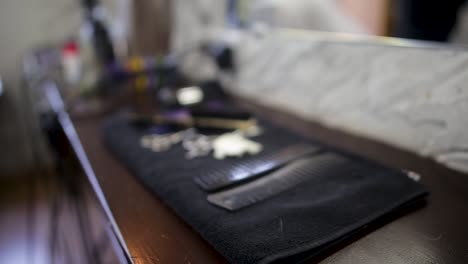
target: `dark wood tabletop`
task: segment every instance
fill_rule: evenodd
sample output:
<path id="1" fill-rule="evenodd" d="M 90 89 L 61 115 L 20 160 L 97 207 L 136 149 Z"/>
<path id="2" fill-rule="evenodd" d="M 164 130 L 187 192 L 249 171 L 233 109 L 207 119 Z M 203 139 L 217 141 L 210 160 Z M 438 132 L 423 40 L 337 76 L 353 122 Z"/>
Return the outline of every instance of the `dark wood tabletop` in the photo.
<path id="1" fill-rule="evenodd" d="M 427 203 L 416 210 L 409 211 L 404 214 L 391 217 L 384 221 L 366 229 L 352 239 L 341 243 L 310 262 L 337 263 L 468 263 L 468 175 L 448 169 L 428 159 L 373 141 L 326 128 L 318 124 L 302 120 L 292 115 L 246 102 L 241 105 L 258 115 L 308 137 L 318 139 L 330 145 L 344 149 L 392 167 L 415 171 L 421 175 L 421 181 L 430 191 Z M 105 148 L 101 139 L 101 125 L 107 114 L 84 118 L 72 118 L 73 122 L 109 205 L 135 263 L 198 263 L 203 264 L 227 262 L 219 253 L 184 222 L 154 194 L 147 189 Z"/>

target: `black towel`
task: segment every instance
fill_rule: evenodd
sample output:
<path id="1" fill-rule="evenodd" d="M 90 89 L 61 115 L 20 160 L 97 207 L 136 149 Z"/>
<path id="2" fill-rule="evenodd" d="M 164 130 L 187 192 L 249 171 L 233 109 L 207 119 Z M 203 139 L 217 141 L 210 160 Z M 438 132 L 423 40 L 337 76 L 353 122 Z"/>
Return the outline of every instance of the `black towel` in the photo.
<path id="1" fill-rule="evenodd" d="M 171 207 L 189 224 L 232 263 L 294 263 L 316 255 L 329 246 L 348 237 L 363 227 L 405 205 L 425 196 L 426 192 L 424 188 L 399 171 L 381 166 L 372 162 L 343 153 L 357 169 L 351 172 L 339 172 L 335 170 L 321 177 L 315 178 L 276 196 L 237 211 L 231 212 L 213 205 L 206 200 L 206 194 L 193 182 L 193 177 L 237 161 L 234 159 L 216 160 L 210 156 L 188 160 L 184 159 L 184 151 L 180 144 L 165 152 L 157 153 L 140 147 L 140 138 L 147 130 L 133 126 L 124 119 L 118 116 L 107 121 L 102 132 L 107 146 L 140 180 Z M 265 146 L 261 155 L 266 155 L 286 146 L 300 142 L 309 141 L 282 128 L 261 121 L 264 133 L 254 139 Z"/>

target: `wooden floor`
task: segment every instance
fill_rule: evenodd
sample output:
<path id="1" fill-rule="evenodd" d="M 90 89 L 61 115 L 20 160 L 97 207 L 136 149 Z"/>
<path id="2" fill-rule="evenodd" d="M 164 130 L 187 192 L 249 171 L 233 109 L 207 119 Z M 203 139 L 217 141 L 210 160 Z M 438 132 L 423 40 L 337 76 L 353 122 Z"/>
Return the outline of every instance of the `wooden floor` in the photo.
<path id="1" fill-rule="evenodd" d="M 394 168 L 413 171 L 421 175 L 421 183 L 425 185 L 430 193 L 427 203 L 424 207 L 395 218 L 389 217 L 373 225 L 368 226 L 352 238 L 343 241 L 307 263 L 378 263 L 467 263 L 467 249 L 468 241 L 466 224 L 468 220 L 468 212 L 465 207 L 468 202 L 468 175 L 450 170 L 432 161 L 378 142 L 333 130 L 280 111 L 251 103 L 244 99 L 238 101 L 246 110 L 277 125 L 285 127 L 298 134 L 364 157 Z M 128 247 L 134 262 L 139 264 L 166 263 L 228 263 L 225 259 L 156 195 L 143 185 L 106 147 L 102 139 L 102 125 L 109 116 L 105 114 L 101 116 L 76 117 L 72 119 L 85 151 Z"/>

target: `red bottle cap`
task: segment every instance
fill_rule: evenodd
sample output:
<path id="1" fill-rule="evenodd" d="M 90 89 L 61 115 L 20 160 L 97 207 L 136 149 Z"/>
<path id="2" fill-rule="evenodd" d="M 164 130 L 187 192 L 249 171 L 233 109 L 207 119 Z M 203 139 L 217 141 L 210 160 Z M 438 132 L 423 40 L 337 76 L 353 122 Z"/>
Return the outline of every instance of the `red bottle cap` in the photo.
<path id="1" fill-rule="evenodd" d="M 79 48 L 76 42 L 70 41 L 65 44 L 62 50 L 64 56 L 65 55 L 77 55 L 79 52 Z"/>

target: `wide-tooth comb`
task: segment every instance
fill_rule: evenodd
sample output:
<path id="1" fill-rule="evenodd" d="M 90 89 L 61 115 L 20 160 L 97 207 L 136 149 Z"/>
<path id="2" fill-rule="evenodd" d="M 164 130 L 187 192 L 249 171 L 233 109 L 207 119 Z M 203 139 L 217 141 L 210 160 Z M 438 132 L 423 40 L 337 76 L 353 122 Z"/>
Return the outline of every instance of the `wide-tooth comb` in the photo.
<path id="1" fill-rule="evenodd" d="M 296 159 L 309 155 L 315 154 L 320 152 L 320 148 L 316 146 L 308 144 L 294 144 L 269 155 L 261 157 L 250 157 L 233 165 L 224 167 L 222 168 L 194 178 L 194 180 L 200 187 L 206 191 L 213 191 L 245 181 L 251 180 L 268 172 L 278 168 Z"/>
<path id="2" fill-rule="evenodd" d="M 296 160 L 281 168 L 263 177 L 253 181 L 231 189 L 211 194 L 207 196 L 208 201 L 211 203 L 231 211 L 237 210 L 259 202 L 279 194 L 313 178 L 327 173 L 331 173 L 348 170 L 353 163 L 348 159 L 341 155 L 330 153 L 326 153 L 316 156 L 306 157 Z"/>

